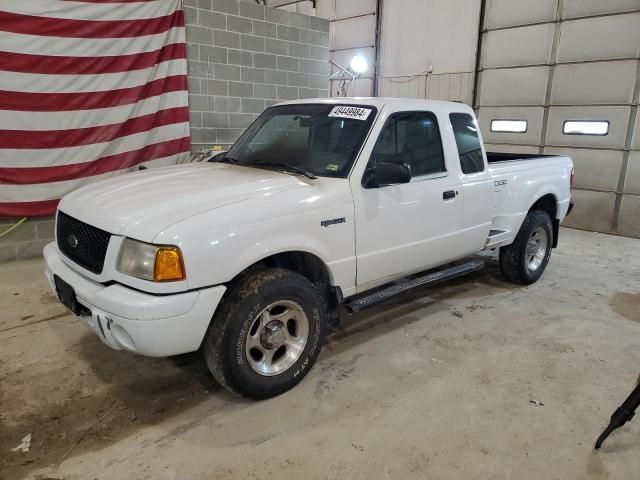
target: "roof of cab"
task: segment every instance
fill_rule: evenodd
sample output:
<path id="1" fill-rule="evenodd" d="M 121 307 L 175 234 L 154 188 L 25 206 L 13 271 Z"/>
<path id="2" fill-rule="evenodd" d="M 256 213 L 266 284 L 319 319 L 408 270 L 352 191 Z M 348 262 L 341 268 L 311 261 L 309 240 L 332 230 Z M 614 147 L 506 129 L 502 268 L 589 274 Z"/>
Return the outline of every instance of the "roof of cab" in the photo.
<path id="1" fill-rule="evenodd" d="M 402 98 L 382 97 L 335 97 L 331 98 L 309 98 L 280 102 L 276 105 L 320 103 L 332 104 L 366 105 L 380 107 L 387 105 L 392 105 L 398 107 L 406 105 L 410 105 L 414 107 L 417 105 L 429 106 L 438 105 L 447 105 L 451 107 L 456 106 L 467 105 L 459 102 L 457 102 L 423 99 Z"/>

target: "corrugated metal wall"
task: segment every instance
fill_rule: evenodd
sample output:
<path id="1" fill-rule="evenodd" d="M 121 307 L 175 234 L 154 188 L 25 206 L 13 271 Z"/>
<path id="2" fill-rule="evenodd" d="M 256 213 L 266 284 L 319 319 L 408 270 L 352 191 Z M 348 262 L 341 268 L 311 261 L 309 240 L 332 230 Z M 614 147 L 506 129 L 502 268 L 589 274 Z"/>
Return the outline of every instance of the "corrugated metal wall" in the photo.
<path id="1" fill-rule="evenodd" d="M 640 236 L 640 121 L 638 113 L 638 99 L 640 87 L 640 0 L 487 0 L 476 101 L 481 127 L 489 149 L 497 150 L 570 155 L 576 164 L 575 210 L 566 224 L 591 230 Z M 610 122 L 607 136 L 563 134 L 565 120 L 602 120 Z M 491 132 L 491 121 L 495 119 L 528 120 L 527 132 L 522 133 Z"/>

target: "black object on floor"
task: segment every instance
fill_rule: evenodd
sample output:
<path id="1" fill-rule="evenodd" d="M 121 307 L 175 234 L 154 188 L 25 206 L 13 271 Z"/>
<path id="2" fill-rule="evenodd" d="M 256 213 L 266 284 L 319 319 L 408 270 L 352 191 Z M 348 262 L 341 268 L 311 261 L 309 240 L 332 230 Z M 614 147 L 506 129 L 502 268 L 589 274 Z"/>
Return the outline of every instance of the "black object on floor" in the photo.
<path id="1" fill-rule="evenodd" d="M 621 427 L 633 418 L 637 409 L 640 405 L 640 385 L 639 383 L 622 405 L 615 411 L 611 417 L 610 423 L 597 440 L 595 447 L 598 450 L 611 433 Z"/>

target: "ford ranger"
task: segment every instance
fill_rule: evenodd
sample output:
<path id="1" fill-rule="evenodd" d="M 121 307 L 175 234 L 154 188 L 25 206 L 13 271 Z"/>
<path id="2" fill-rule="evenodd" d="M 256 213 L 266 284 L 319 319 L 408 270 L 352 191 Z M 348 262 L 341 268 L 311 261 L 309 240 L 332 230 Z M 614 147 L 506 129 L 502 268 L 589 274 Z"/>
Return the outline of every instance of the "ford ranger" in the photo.
<path id="1" fill-rule="evenodd" d="M 80 188 L 61 199 L 56 218 L 56 240 L 44 248 L 46 276 L 57 297 L 109 347 L 149 356 L 168 356 L 201 350 L 216 381 L 235 393 L 256 399 L 271 397 L 292 388 L 305 376 L 318 356 L 327 330 L 339 320 L 339 309 L 361 310 L 416 286 L 429 285 L 480 269 L 483 262 L 470 256 L 485 249 L 499 249 L 499 267 L 509 282 L 526 285 L 539 280 L 558 241 L 559 225 L 570 210 L 573 167 L 570 157 L 486 153 L 473 110 L 465 104 L 423 100 L 371 98 L 295 100 L 267 108 L 226 153 L 206 162 L 144 170 L 121 175 Z"/>

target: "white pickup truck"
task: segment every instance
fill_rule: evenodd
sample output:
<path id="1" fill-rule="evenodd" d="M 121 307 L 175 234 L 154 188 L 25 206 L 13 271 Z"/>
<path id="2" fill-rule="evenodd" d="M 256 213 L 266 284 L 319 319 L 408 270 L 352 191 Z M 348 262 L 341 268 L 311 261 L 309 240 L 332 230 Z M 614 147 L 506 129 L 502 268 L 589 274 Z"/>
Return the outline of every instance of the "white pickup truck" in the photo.
<path id="1" fill-rule="evenodd" d="M 415 286 L 432 284 L 479 269 L 483 262 L 468 257 L 487 248 L 499 248 L 499 266 L 507 281 L 530 285 L 541 276 L 558 241 L 559 224 L 570 211 L 573 167 L 570 157 L 486 154 L 472 108 L 460 103 L 378 98 L 311 99 L 282 103 L 267 109 L 226 153 L 210 162 L 138 171 L 92 184 L 67 195 L 60 203 L 56 223 L 56 241 L 45 247 L 46 276 L 57 297 L 110 347 L 149 356 L 169 356 L 202 349 L 212 375 L 229 390 L 251 398 L 268 398 L 290 389 L 303 378 L 316 360 L 328 328 L 338 321 L 340 308 L 360 310 Z"/>

